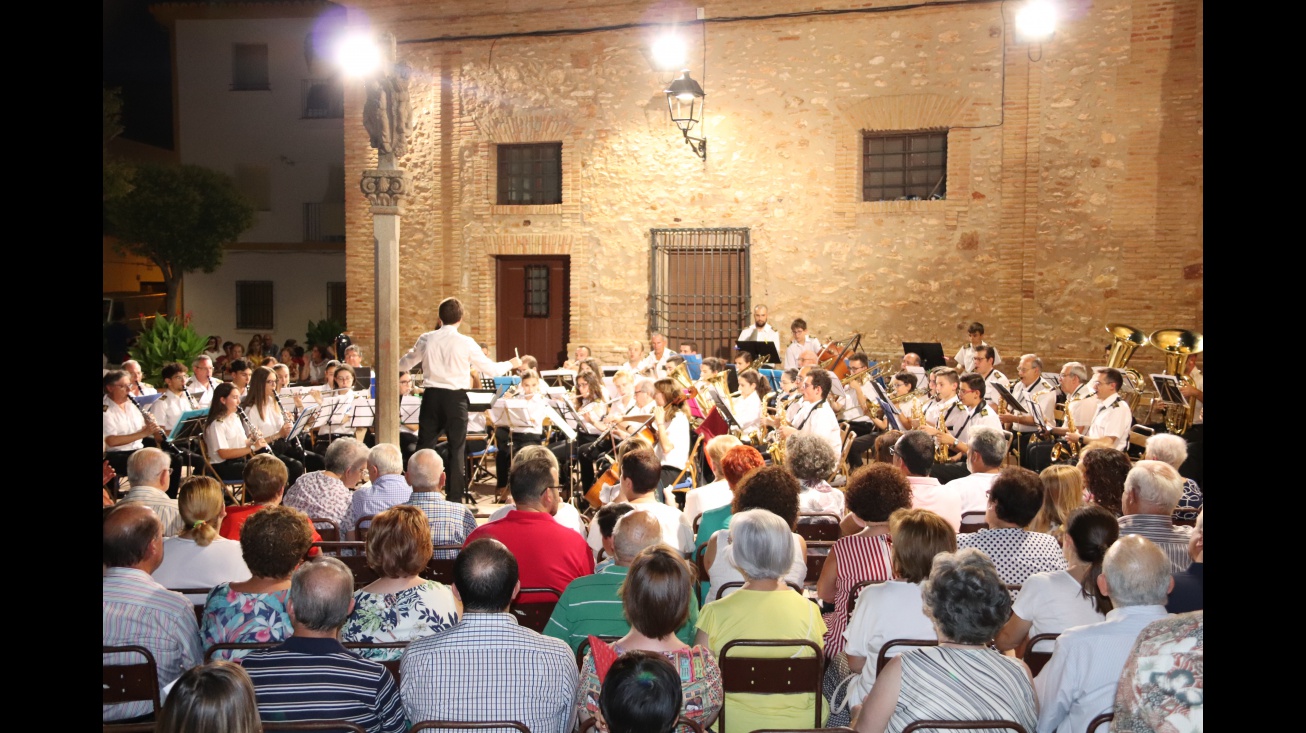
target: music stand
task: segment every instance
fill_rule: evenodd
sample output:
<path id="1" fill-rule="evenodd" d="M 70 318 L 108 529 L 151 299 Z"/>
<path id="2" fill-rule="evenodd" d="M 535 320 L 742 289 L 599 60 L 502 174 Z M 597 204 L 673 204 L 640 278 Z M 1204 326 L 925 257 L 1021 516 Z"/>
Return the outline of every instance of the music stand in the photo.
<path id="1" fill-rule="evenodd" d="M 489 410 L 497 399 L 499 395 L 496 389 L 489 388 L 480 390 L 467 390 L 466 393 L 469 404 L 469 412 L 483 412 Z"/>
<path id="2" fill-rule="evenodd" d="M 375 399 L 366 398 L 356 402 L 350 421 L 350 427 L 367 429 L 373 427 L 375 420 Z"/>
<path id="3" fill-rule="evenodd" d="M 686 355 L 681 355 L 684 359 L 687 370 L 692 380 L 697 381 L 701 378 L 701 369 L 703 357 L 697 354 L 690 354 Z"/>
<path id="4" fill-rule="evenodd" d="M 544 370 L 539 373 L 540 378 L 546 385 L 554 387 L 561 387 L 568 391 L 574 387 L 577 375 L 577 371 L 564 369 L 556 369 L 554 370 Z"/>
<path id="5" fill-rule="evenodd" d="M 946 360 L 941 343 L 937 342 L 902 342 L 904 354 L 915 353 L 921 358 L 922 366 L 927 372 L 937 366 L 946 366 Z"/>
<path id="6" fill-rule="evenodd" d="M 1024 408 L 1016 397 L 1012 394 L 1008 388 L 997 382 L 988 383 L 987 387 L 994 388 L 1005 403 L 1006 403 L 1014 414 L 1027 414 L 1030 412 Z"/>
<path id="7" fill-rule="evenodd" d="M 411 425 L 420 424 L 420 409 L 422 398 L 418 396 L 410 395 L 401 395 L 400 412 L 400 423 L 404 425 Z"/>
<path id="8" fill-rule="evenodd" d="M 896 430 L 902 430 L 901 424 L 897 421 L 897 416 L 900 412 L 896 405 L 890 400 L 883 386 L 877 381 L 871 381 L 871 385 L 876 394 L 876 401 L 881 407 L 882 413 L 889 425 L 889 429 Z"/>
<path id="9" fill-rule="evenodd" d="M 619 366 L 608 366 L 606 365 L 602 367 L 603 372 L 603 376 L 610 377 L 616 374 L 622 368 Z"/>
<path id="10" fill-rule="evenodd" d="M 745 350 L 752 354 L 756 360 L 757 357 L 768 356 L 768 363 L 773 363 L 778 365 L 782 364 L 782 360 L 773 342 L 769 340 L 761 341 L 736 341 L 735 348 L 736 351 Z"/>
<path id="11" fill-rule="evenodd" d="M 373 374 L 371 367 L 361 366 L 354 369 L 355 373 L 355 378 L 352 389 L 356 391 L 360 391 L 369 390 Z"/>
<path id="12" fill-rule="evenodd" d="M 1187 405 L 1187 400 L 1183 397 L 1178 380 L 1175 376 L 1166 374 L 1148 374 L 1162 402 L 1169 404 L 1182 405 Z"/>
<path id="13" fill-rule="evenodd" d="M 203 424 L 208 414 L 208 409 L 201 408 L 183 412 L 174 426 L 167 438 L 168 443 L 175 443 L 179 441 L 189 441 L 199 439 L 202 435 L 204 428 Z"/>
<path id="14" fill-rule="evenodd" d="M 724 399 L 717 389 L 714 387 L 709 389 L 709 395 L 715 404 L 717 411 L 724 419 L 728 426 L 738 428 L 742 431 L 742 428 L 730 409 L 726 404 Z"/>
<path id="15" fill-rule="evenodd" d="M 303 430 L 316 420 L 317 415 L 322 408 L 318 405 L 307 406 L 294 423 L 290 432 L 286 437 L 287 443 L 297 440 L 300 436 Z"/>
<path id="16" fill-rule="evenodd" d="M 772 391 L 777 392 L 781 390 L 781 377 L 783 373 L 782 369 L 764 369 L 759 369 L 760 374 L 766 378 L 770 384 Z"/>

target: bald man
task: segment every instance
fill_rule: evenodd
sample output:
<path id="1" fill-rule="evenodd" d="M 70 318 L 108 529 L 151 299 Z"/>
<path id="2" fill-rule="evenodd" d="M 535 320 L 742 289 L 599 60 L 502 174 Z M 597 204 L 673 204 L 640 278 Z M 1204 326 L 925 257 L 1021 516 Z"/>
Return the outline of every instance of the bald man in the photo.
<path id="1" fill-rule="evenodd" d="M 611 538 L 602 538 L 605 552 L 614 558 L 614 563 L 591 575 L 578 578 L 570 583 L 557 604 L 544 633 L 567 642 L 574 651 L 588 635 L 623 636 L 629 632 L 631 627 L 624 614 L 619 589 L 627 576 L 630 565 L 641 551 L 663 541 L 662 527 L 656 516 L 646 511 L 631 511 L 618 518 Z M 688 645 L 694 636 L 698 612 L 697 600 L 691 594 L 689 617 L 675 635 Z"/>

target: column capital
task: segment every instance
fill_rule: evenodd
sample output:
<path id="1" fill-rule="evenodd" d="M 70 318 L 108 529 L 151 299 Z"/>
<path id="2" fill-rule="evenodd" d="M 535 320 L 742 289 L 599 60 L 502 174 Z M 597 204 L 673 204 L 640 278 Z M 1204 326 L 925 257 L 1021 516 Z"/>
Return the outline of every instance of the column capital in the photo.
<path id="1" fill-rule="evenodd" d="M 395 215 L 402 215 L 402 198 L 407 192 L 408 183 L 405 171 L 394 169 L 386 170 L 363 170 L 361 180 L 361 190 L 368 199 L 373 214 L 382 215 L 386 214 Z"/>

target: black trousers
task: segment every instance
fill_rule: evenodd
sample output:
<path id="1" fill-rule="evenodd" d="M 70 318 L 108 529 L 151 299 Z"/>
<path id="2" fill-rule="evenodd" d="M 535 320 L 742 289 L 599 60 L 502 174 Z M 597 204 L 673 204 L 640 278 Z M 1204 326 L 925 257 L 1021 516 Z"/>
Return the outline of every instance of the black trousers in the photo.
<path id="1" fill-rule="evenodd" d="M 969 474 L 967 467 L 964 460 L 941 463 L 935 463 L 929 475 L 935 478 L 942 484 Z"/>
<path id="2" fill-rule="evenodd" d="M 666 492 L 670 491 L 670 487 L 674 485 L 675 480 L 680 474 L 683 469 L 672 466 L 662 465 L 659 479 L 659 483 L 656 489 L 656 494 L 657 501 L 664 503 Z M 684 494 L 677 495 L 678 503 L 683 508 Z"/>
<path id="3" fill-rule="evenodd" d="M 857 434 L 851 445 L 848 457 L 849 468 L 854 470 L 864 464 L 864 453 L 873 448 L 876 440 L 881 433 L 875 428 L 874 424 L 868 421 L 848 422 L 849 429 Z"/>
<path id="4" fill-rule="evenodd" d="M 285 462 L 291 475 L 287 485 L 291 485 L 304 471 L 320 471 L 325 469 L 325 462 L 324 457 L 311 451 L 306 451 L 296 442 L 288 442 L 284 438 L 274 441 L 270 446 L 276 455 Z M 295 474 L 290 461 L 299 463 L 299 474 Z"/>
<path id="5" fill-rule="evenodd" d="M 506 427 L 497 427 L 496 432 L 496 439 L 498 450 L 495 456 L 496 462 L 496 488 L 507 488 L 512 460 L 521 449 L 529 445 L 541 445 L 543 441 L 543 433 L 512 432 Z M 564 461 L 560 460 L 560 469 Z"/>
<path id="6" fill-rule="evenodd" d="M 419 417 L 419 431 L 417 449 L 435 448 L 440 434 L 446 434 L 448 449 L 448 457 L 445 463 L 446 483 L 446 498 L 451 502 L 462 503 L 466 485 L 465 466 L 466 439 L 468 419 L 468 398 L 463 390 L 436 388 L 426 388 L 423 393 Z"/>

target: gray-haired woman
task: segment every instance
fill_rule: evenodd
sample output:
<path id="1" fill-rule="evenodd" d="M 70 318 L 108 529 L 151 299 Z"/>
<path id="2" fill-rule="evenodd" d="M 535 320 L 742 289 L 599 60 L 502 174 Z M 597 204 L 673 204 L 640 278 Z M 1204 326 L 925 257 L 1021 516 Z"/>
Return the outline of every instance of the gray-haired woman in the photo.
<path id="1" fill-rule="evenodd" d="M 785 465 L 800 482 L 801 488 L 799 496 L 800 512 L 827 512 L 842 518 L 845 512 L 845 497 L 843 492 L 831 486 L 827 480 L 836 468 L 839 458 L 825 440 L 814 435 L 796 434 L 787 439 Z"/>
<path id="2" fill-rule="evenodd" d="M 1178 471 L 1186 460 L 1188 455 L 1188 443 L 1180 436 L 1167 433 L 1160 433 L 1147 438 L 1144 459 L 1162 461 L 1172 466 Z M 1183 476 L 1183 494 L 1173 514 L 1173 521 L 1179 522 L 1194 523 L 1203 504 L 1203 494 L 1195 481 Z"/>

